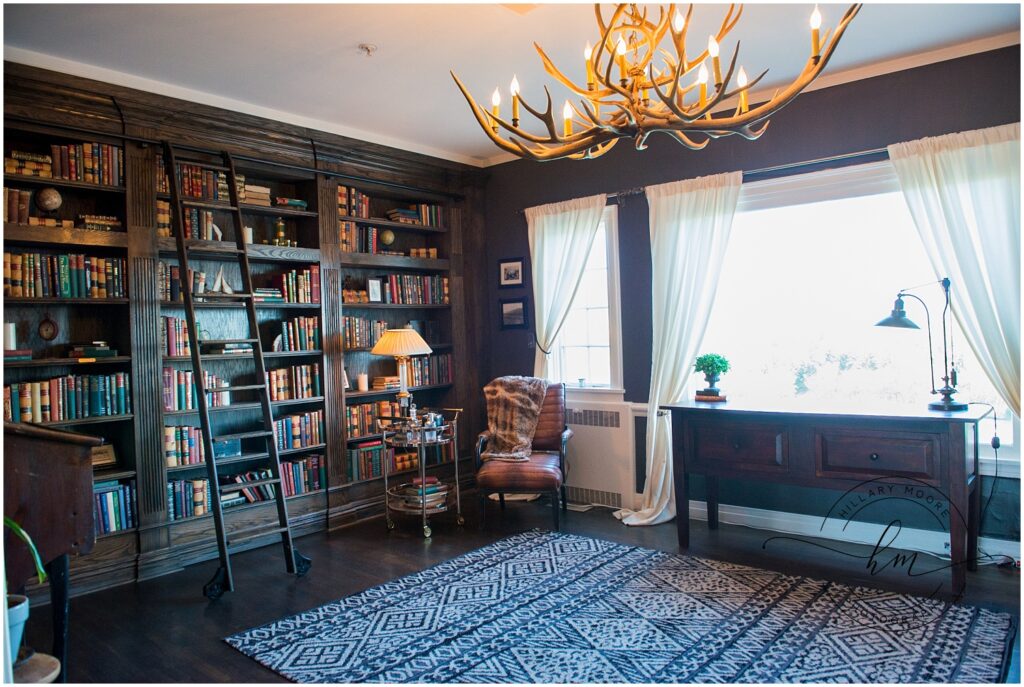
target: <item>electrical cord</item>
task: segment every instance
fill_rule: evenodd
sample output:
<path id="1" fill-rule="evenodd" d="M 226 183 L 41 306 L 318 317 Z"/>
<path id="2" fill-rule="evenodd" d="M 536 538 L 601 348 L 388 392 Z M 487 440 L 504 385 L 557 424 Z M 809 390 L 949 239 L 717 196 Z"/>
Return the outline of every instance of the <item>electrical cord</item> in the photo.
<path id="1" fill-rule="evenodd" d="M 998 455 L 1001 444 L 998 434 L 998 418 L 995 407 L 991 404 L 983 402 L 969 402 L 968 405 L 978 405 L 987 407 L 993 412 L 993 423 L 994 429 L 992 438 L 990 444 L 993 450 L 994 460 L 994 472 L 992 484 L 989 494 L 981 510 L 978 527 L 979 532 L 981 531 L 990 505 L 995 494 L 998 485 L 999 471 L 999 462 Z M 1001 566 L 1006 565 L 1014 565 L 1015 563 L 1009 556 L 1002 556 L 1004 561 L 996 564 Z"/>

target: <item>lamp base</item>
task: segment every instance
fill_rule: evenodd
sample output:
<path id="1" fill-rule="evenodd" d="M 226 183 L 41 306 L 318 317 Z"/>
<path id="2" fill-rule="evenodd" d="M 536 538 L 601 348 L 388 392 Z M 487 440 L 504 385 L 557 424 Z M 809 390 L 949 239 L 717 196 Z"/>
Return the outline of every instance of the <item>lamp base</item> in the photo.
<path id="1" fill-rule="evenodd" d="M 942 398 L 929 404 L 929 409 L 938 411 L 953 412 L 964 411 L 968 409 L 968 404 L 954 400 L 953 395 L 957 390 L 947 385 L 938 391 Z"/>

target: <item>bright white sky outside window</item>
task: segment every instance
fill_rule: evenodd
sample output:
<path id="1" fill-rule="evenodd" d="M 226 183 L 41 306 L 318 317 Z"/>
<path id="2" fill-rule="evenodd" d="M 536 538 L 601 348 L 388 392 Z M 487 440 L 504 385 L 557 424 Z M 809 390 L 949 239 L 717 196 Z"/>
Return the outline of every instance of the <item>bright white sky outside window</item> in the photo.
<path id="1" fill-rule="evenodd" d="M 732 368 L 718 384 L 731 400 L 797 398 L 869 405 L 876 400 L 925 407 L 932 399 L 928 355 L 925 311 L 918 302 L 905 298 L 907 316 L 921 327 L 920 331 L 872 326 L 889 314 L 899 289 L 937 281 L 900 193 L 885 193 L 874 195 L 737 213 L 721 274 L 717 298 L 700 353 L 715 352 L 729 358 Z M 1010 417 L 955 324 L 954 343 L 959 372 L 959 401 L 984 401 L 995 405 L 1000 418 L 999 433 L 1005 447 L 1013 442 Z M 931 312 L 936 361 L 936 387 L 942 386 L 941 314 L 944 300 L 940 285 L 935 284 L 913 291 L 927 302 Z M 702 377 L 695 375 L 693 388 L 703 388 Z M 952 299 L 958 298 L 958 284 L 952 284 Z"/>
<path id="2" fill-rule="evenodd" d="M 602 220 L 596 236 L 578 289 L 570 311 L 559 334 L 557 344 L 559 349 L 554 362 L 560 370 L 560 380 L 572 386 L 579 386 L 581 378 L 585 386 L 607 387 L 611 386 L 607 250 L 606 224 Z"/>

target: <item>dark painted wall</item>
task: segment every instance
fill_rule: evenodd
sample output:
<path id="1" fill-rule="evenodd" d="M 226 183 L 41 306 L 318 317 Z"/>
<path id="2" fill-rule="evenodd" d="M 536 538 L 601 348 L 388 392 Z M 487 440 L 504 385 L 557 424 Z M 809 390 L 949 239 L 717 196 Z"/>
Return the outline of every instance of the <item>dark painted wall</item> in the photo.
<path id="1" fill-rule="evenodd" d="M 665 137 L 652 137 L 649 149 L 638 153 L 624 140 L 605 156 L 594 161 L 511 162 L 491 168 L 486 193 L 488 284 L 492 313 L 489 322 L 490 376 L 531 373 L 533 363 L 532 330 L 499 330 L 497 299 L 530 295 L 530 288 L 497 290 L 497 262 L 504 257 L 529 256 L 524 208 L 599 193 L 611 193 L 658 183 L 735 170 L 751 170 L 885 147 L 891 143 L 1015 122 L 1020 120 L 1020 48 L 1016 46 L 806 93 L 776 116 L 762 139 L 752 142 L 733 137 L 712 141 L 703 152 L 690 151 Z M 619 226 L 624 376 L 627 401 L 646 402 L 649 385 L 651 336 L 650 257 L 646 199 L 640 194 L 621 198 Z"/>
<path id="2" fill-rule="evenodd" d="M 669 181 L 735 170 L 751 170 L 886 147 L 890 143 L 1020 121 L 1020 47 L 1015 46 L 803 94 L 774 118 L 767 133 L 755 143 L 732 137 L 711 142 L 703 152 L 688 151 L 670 140 L 652 140 L 648 151 L 636 152 L 625 139 L 607 155 L 594 161 L 512 162 L 491 168 L 487 188 L 486 207 L 488 286 L 493 312 L 489 322 L 489 375 L 531 374 L 534 357 L 532 330 L 499 330 L 497 299 L 530 295 L 530 288 L 497 290 L 497 263 L 501 258 L 530 255 L 523 208 L 598 193 L 610 193 Z M 619 198 L 619 228 L 625 400 L 646 403 L 649 388 L 651 339 L 650 254 L 646 201 L 642 194 Z M 721 502 L 759 508 L 817 514 L 826 512 L 836 493 L 740 481 L 722 485 Z M 1019 480 L 1000 480 L 982 531 L 986 536 L 1020 539 Z M 906 526 L 929 527 L 914 518 Z M 987 495 L 993 480 L 986 479 L 984 488 Z M 531 282 L 527 265 L 526 284 Z"/>

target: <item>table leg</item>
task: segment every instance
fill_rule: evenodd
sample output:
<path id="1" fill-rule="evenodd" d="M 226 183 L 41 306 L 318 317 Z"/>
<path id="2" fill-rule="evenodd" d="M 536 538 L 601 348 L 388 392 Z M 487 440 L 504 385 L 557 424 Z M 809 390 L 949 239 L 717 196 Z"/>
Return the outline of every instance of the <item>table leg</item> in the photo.
<path id="1" fill-rule="evenodd" d="M 57 682 L 67 682 L 68 619 L 69 615 L 69 556 L 65 554 L 49 562 L 46 566 L 50 587 L 53 634 L 53 644 L 52 653 L 60 662 L 61 666 Z"/>
<path id="2" fill-rule="evenodd" d="M 959 596 L 963 591 L 966 585 L 966 572 L 968 553 L 967 547 L 968 535 L 968 528 L 964 518 L 969 517 L 966 500 L 962 498 L 951 498 L 950 518 L 949 522 L 952 590 L 953 596 Z"/>
<path id="3" fill-rule="evenodd" d="M 685 549 L 689 547 L 690 534 L 688 481 L 685 474 L 679 473 L 674 473 L 675 491 L 677 532 L 679 547 Z"/>
<path id="4" fill-rule="evenodd" d="M 978 543 L 980 523 L 981 485 L 981 476 L 976 476 L 968 496 L 967 551 L 967 570 L 976 571 L 978 567 Z"/>
<path id="5" fill-rule="evenodd" d="M 719 490 L 718 477 L 705 476 L 706 492 L 706 500 L 708 528 L 712 530 L 718 529 L 719 519 Z"/>

